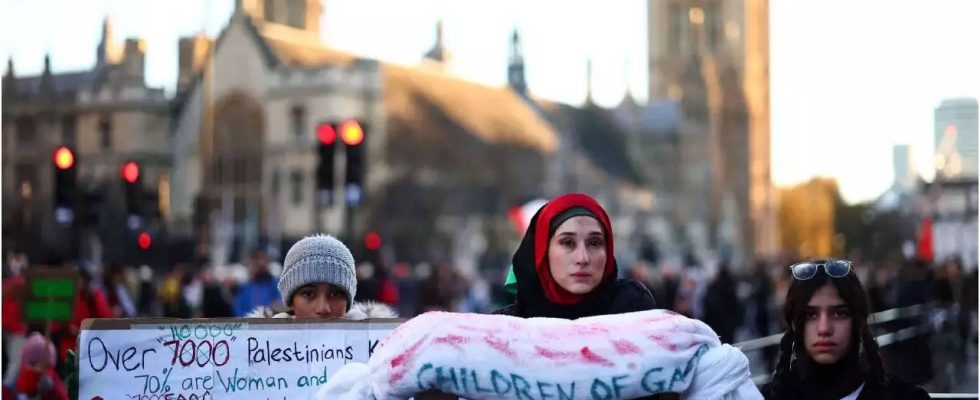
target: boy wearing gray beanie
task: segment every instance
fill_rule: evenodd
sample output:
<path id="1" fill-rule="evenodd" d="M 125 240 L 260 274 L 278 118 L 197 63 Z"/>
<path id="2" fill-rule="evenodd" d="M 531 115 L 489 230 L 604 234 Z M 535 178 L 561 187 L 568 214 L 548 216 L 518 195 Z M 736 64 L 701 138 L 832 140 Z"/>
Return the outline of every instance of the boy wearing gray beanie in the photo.
<path id="1" fill-rule="evenodd" d="M 294 244 L 286 254 L 278 286 L 283 302 L 291 311 L 275 314 L 265 307 L 249 313 L 249 317 L 302 318 L 341 318 L 354 319 L 377 318 L 396 318 L 394 311 L 385 305 L 374 303 L 354 303 L 357 285 L 354 259 L 346 245 L 332 236 L 317 234 L 303 239 Z"/>

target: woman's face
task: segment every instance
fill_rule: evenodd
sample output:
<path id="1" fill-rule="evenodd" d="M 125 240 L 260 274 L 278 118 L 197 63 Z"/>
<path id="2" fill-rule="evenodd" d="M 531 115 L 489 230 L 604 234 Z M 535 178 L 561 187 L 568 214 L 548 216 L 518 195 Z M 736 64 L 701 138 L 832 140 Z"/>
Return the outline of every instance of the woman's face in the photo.
<path id="1" fill-rule="evenodd" d="M 580 295 L 589 293 L 601 283 L 605 269 L 607 259 L 605 238 L 600 223 L 594 218 L 587 216 L 575 216 L 562 223 L 557 229 L 549 241 L 548 250 L 548 260 L 551 274 L 556 283 L 570 293 Z"/>
<path id="2" fill-rule="evenodd" d="M 323 283 L 317 283 L 304 286 L 293 294 L 292 302 L 294 313 L 297 318 L 340 318 L 345 315 L 347 307 L 347 301 L 346 292 L 341 288 L 334 285 Z"/>
<path id="3" fill-rule="evenodd" d="M 804 344 L 809 355 L 817 363 L 823 365 L 833 364 L 846 355 L 851 344 L 851 330 L 852 320 L 849 308 L 839 295 L 837 289 L 831 282 L 828 282 L 814 293 L 807 305 L 805 312 Z"/>

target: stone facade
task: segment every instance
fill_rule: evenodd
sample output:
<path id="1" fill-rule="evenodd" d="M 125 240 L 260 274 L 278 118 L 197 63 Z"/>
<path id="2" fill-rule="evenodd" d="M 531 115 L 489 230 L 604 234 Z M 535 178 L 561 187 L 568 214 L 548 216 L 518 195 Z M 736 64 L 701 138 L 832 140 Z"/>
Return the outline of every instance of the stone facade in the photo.
<path id="1" fill-rule="evenodd" d="M 168 102 L 162 89 L 148 88 L 144 81 L 145 41 L 128 38 L 122 46 L 114 41 L 111 24 L 107 19 L 103 26 L 103 37 L 97 49 L 96 65 L 89 71 L 52 73 L 48 57 L 41 76 L 18 76 L 10 59 L 4 79 L 3 110 L 3 180 L 5 248 L 20 248 L 32 255 L 66 252 L 63 244 L 79 241 L 81 254 L 112 259 L 126 258 L 122 246 L 106 247 L 103 255 L 100 243 L 136 243 L 133 233 L 127 230 L 123 208 L 123 184 L 119 170 L 125 162 L 134 161 L 139 164 L 144 191 L 165 200 L 170 177 L 168 122 Z M 75 216 L 79 233 L 55 224 L 53 208 L 54 177 L 53 150 L 60 146 L 68 146 L 75 153 L 79 204 L 94 195 L 100 202 L 90 210 L 98 216 L 94 221 L 81 221 L 82 215 Z M 159 229 L 149 211 L 148 218 L 138 229 Z M 164 216 L 169 212 L 166 200 L 152 202 Z"/>
<path id="2" fill-rule="evenodd" d="M 639 114 L 652 118 L 641 119 L 636 128 L 636 147 L 650 149 L 665 146 L 672 150 L 649 150 L 656 154 L 670 152 L 680 155 L 680 171 L 655 167 L 663 164 L 653 160 L 638 160 L 648 166 L 654 181 L 665 182 L 678 181 L 676 185 L 667 184 L 653 189 L 674 202 L 663 211 L 674 226 L 674 239 L 702 258 L 727 259 L 742 265 L 752 261 L 756 255 L 774 255 L 778 245 L 775 217 L 775 195 L 770 178 L 768 0 L 748 0 L 730 1 L 660 0 L 648 2 L 649 67 L 650 73 L 649 104 Z M 674 125 L 661 126 L 665 115 Z M 676 140 L 663 140 L 668 135 L 677 135 Z"/>

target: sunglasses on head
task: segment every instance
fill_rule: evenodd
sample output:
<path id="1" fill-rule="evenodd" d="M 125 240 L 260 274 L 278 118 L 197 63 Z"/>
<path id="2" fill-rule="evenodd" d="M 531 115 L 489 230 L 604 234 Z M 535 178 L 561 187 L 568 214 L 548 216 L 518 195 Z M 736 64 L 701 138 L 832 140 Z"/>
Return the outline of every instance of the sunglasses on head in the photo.
<path id="1" fill-rule="evenodd" d="M 851 262 L 844 260 L 833 260 L 824 262 L 805 262 L 794 264 L 790 268 L 794 277 L 798 280 L 807 280 L 812 278 L 817 275 L 818 270 L 822 267 L 826 274 L 833 278 L 842 278 L 848 275 L 851 270 Z"/>

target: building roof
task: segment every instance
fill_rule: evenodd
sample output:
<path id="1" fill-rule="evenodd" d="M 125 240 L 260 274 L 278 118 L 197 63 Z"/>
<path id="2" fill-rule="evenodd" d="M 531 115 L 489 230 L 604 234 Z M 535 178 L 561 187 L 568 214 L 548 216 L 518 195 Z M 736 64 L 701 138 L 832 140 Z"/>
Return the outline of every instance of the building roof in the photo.
<path id="1" fill-rule="evenodd" d="M 57 73 L 51 75 L 51 80 L 54 92 L 64 94 L 73 94 L 77 92 L 82 88 L 91 85 L 95 78 L 96 73 L 93 71 L 80 71 L 76 72 Z M 19 96 L 31 97 L 39 95 L 41 91 L 42 75 L 37 76 L 15 77 L 14 80 L 15 90 Z"/>
<path id="2" fill-rule="evenodd" d="M 388 119 L 398 122 L 397 126 L 417 126 L 423 128 L 444 116 L 428 115 L 439 111 L 453 123 L 487 143 L 514 143 L 550 153 L 556 150 L 558 138 L 552 126 L 524 102 L 522 98 L 507 87 L 493 87 L 461 79 L 431 68 L 406 66 L 381 62 L 381 69 L 385 86 L 384 103 Z M 267 46 L 272 65 L 317 66 L 335 64 L 347 65 L 358 60 L 357 56 L 289 35 L 284 35 L 276 26 L 258 27 L 248 21 L 261 46 Z"/>

